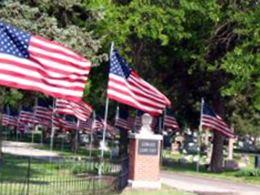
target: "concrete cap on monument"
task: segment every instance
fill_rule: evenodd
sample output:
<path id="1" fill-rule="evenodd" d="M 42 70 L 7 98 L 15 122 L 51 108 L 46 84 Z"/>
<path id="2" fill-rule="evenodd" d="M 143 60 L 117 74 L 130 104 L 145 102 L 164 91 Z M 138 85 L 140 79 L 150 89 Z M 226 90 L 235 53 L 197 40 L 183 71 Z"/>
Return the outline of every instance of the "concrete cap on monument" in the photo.
<path id="1" fill-rule="evenodd" d="M 152 117 L 148 114 L 146 113 L 142 115 L 142 125 L 140 133 L 144 135 L 149 135 L 153 134 L 152 130 L 151 129 Z"/>

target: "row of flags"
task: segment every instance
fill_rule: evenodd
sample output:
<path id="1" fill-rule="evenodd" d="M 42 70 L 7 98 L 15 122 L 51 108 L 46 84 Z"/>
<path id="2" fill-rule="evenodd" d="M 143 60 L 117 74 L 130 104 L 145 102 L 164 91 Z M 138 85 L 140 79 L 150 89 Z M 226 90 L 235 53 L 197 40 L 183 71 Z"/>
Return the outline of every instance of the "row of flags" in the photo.
<path id="1" fill-rule="evenodd" d="M 36 105 L 33 112 L 21 110 L 18 117 L 6 114 L 2 114 L 2 126 L 11 126 L 18 127 L 23 130 L 24 126 L 29 124 L 34 125 L 38 124 L 47 127 L 55 126 L 59 128 L 70 129 L 76 129 L 78 128 L 90 132 L 92 128 L 99 131 L 103 130 L 105 126 L 104 120 L 99 117 L 99 118 L 93 120 L 90 116 L 90 110 L 86 113 L 89 117 L 85 120 L 78 120 L 79 124 L 74 120 L 67 120 L 65 116 L 65 118 L 53 113 L 53 108 L 45 107 Z M 228 137 L 234 137 L 234 134 L 227 124 L 223 120 L 220 116 L 218 116 L 203 100 L 202 105 L 201 126 L 205 128 L 209 128 L 218 131 L 224 135 Z M 138 131 L 141 127 L 141 120 L 142 112 L 139 111 L 135 117 L 128 116 L 127 118 L 123 118 L 120 114 L 116 117 L 114 125 L 115 127 L 130 130 L 134 129 Z M 163 118 L 163 129 L 179 130 L 179 126 L 174 116 L 169 115 L 165 114 Z M 78 107 L 70 109 L 69 108 L 67 113 L 66 110 L 61 107 L 61 103 L 66 103 L 61 101 L 56 101 L 56 108 L 54 109 L 58 113 L 77 116 L 78 110 L 77 112 Z M 151 126 L 152 129 L 155 129 L 158 124 L 158 118 L 154 117 Z M 107 125 L 109 132 L 113 132 L 114 128 L 110 125 Z M 72 109 L 75 113 L 71 113 Z"/>
<path id="2" fill-rule="evenodd" d="M 56 106 L 54 109 L 50 107 L 45 107 L 37 105 L 34 109 L 30 111 L 26 110 L 21 110 L 18 115 L 6 114 L 2 114 L 2 125 L 5 126 L 22 127 L 26 126 L 28 129 L 28 125 L 32 126 L 39 125 L 49 128 L 53 126 L 58 128 L 71 129 L 80 129 L 88 131 L 91 131 L 91 128 L 98 130 L 102 130 L 105 126 L 105 121 L 101 117 L 97 117 L 93 120 L 90 116 L 85 120 L 77 120 L 70 116 L 75 116 L 70 111 L 66 112 L 63 108 L 61 113 L 60 107 Z M 116 117 L 114 125 L 115 127 L 122 128 L 128 130 L 134 129 L 139 130 L 141 127 L 141 115 L 139 111 L 136 117 L 129 117 L 125 119 L 118 117 Z M 156 128 L 158 123 L 158 119 L 154 117 L 150 128 Z M 164 125 L 169 128 L 173 129 L 177 129 L 177 127 L 173 128 L 169 122 L 169 120 L 167 116 Z M 113 125 L 107 124 L 108 131 L 111 132 L 114 130 Z M 60 104 L 57 100 L 56 105 Z M 77 107 L 72 110 L 76 111 Z M 174 121 L 175 119 L 173 116 L 172 118 Z M 61 114 L 65 114 L 66 116 L 62 115 Z"/>
<path id="3" fill-rule="evenodd" d="M 25 121 L 32 124 L 37 122 L 46 125 L 51 121 L 55 124 L 62 126 L 65 119 L 58 117 L 58 114 L 72 115 L 77 118 L 76 127 L 83 126 L 87 124 L 93 109 L 86 103 L 82 99 L 84 89 L 91 67 L 91 62 L 70 49 L 54 41 L 48 40 L 42 37 L 36 36 L 8 24 L 0 21 L 0 84 L 7 86 L 21 89 L 37 91 L 56 98 L 56 106 L 53 111 L 48 107 L 41 106 L 36 107 L 33 114 L 27 111 L 21 111 L 19 115 L 19 121 Z M 172 104 L 166 96 L 150 84 L 141 78 L 136 71 L 129 67 L 125 59 L 121 57 L 117 51 L 112 48 L 110 56 L 110 62 L 109 77 L 107 91 L 107 98 L 132 107 L 136 109 L 150 114 L 155 117 L 161 115 L 165 109 Z M 202 111 L 202 115 L 201 126 L 207 127 L 218 131 L 227 136 L 233 135 L 226 123 L 204 104 Z M 163 120 L 165 128 L 178 129 L 179 127 L 175 118 L 172 116 L 165 115 Z M 127 129 L 132 128 L 130 119 L 117 117 L 116 124 Z M 137 115 L 134 121 L 135 126 L 140 126 L 140 120 Z M 107 121 L 102 122 L 105 129 L 108 128 Z M 74 123 L 68 123 L 67 126 L 73 128 Z M 155 126 L 157 122 L 154 118 L 153 125 Z M 6 120 L 4 117 L 3 124 Z M 11 118 L 7 120 L 11 121 Z"/>
<path id="4" fill-rule="evenodd" d="M 99 131 L 103 130 L 104 126 L 104 122 L 101 118 L 97 118 L 95 119 L 89 118 L 85 121 L 80 120 L 78 124 L 77 123 L 72 117 L 53 114 L 51 118 L 50 119 L 45 121 L 35 115 L 35 112 L 23 111 L 21 111 L 18 116 L 13 116 L 9 114 L 2 114 L 2 126 L 7 126 L 16 127 L 17 129 L 18 130 L 22 132 L 27 131 L 32 128 L 36 125 L 40 125 L 44 127 L 49 128 L 54 127 L 69 130 L 75 130 L 77 129 L 82 130 L 86 132 L 91 132 L 91 130 L 98 131 Z M 113 130 L 109 124 L 109 132 L 111 133 Z"/>

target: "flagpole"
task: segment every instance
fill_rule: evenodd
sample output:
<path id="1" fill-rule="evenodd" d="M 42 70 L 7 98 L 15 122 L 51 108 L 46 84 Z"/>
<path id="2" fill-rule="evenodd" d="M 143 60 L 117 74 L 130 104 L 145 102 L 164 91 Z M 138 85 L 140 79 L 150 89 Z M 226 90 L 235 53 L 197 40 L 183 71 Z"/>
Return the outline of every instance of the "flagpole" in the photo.
<path id="1" fill-rule="evenodd" d="M 18 141 L 18 132 L 19 130 L 20 140 L 21 138 L 21 133 L 19 128 L 20 126 L 19 127 L 20 119 L 19 115 L 20 117 L 21 105 L 19 105 L 18 110 L 18 117 L 17 122 L 16 135 L 17 137 L 16 138 L 17 140 L 15 141 Z"/>
<path id="2" fill-rule="evenodd" d="M 117 102 L 116 112 L 115 123 L 119 118 L 119 106 Z"/>
<path id="3" fill-rule="evenodd" d="M 159 130 L 161 135 L 163 136 L 164 126 L 164 119 L 166 112 L 166 107 L 163 111 L 163 115 L 159 118 Z M 162 166 L 163 154 L 163 140 L 159 143 L 161 143 L 160 146 L 160 163 Z"/>
<path id="4" fill-rule="evenodd" d="M 165 107 L 163 114 L 162 127 L 164 131 L 165 129 L 165 122 L 164 124 L 165 117 L 167 113 L 167 109 Z"/>
<path id="5" fill-rule="evenodd" d="M 34 143 L 34 133 L 35 132 L 38 131 L 38 126 L 37 123 L 34 127 L 34 131 L 33 133 L 32 131 L 32 143 Z M 35 108 L 38 104 L 38 97 L 36 97 L 35 100 L 34 113 L 34 118 L 36 122 L 35 112 Z"/>
<path id="6" fill-rule="evenodd" d="M 90 159 L 92 155 L 92 149 L 93 135 L 93 131 L 96 115 L 94 110 L 93 112 L 92 119 L 93 117 L 91 127 L 90 144 L 89 155 Z"/>
<path id="7" fill-rule="evenodd" d="M 54 128 L 53 119 L 54 121 L 54 112 L 55 104 L 55 100 L 53 97 L 53 107 L 52 118 L 51 129 L 51 133 L 50 148 L 51 152 L 53 149 L 53 145 L 54 131 L 55 131 Z"/>
<path id="8" fill-rule="evenodd" d="M 101 145 L 101 158 L 105 157 L 104 156 L 104 152 L 105 140 L 107 125 L 108 108 L 109 106 L 109 99 L 107 96 L 106 101 L 105 112 L 104 121 L 105 125 L 104 123 L 103 135 L 102 142 L 103 145 Z M 110 59 L 111 61 L 111 57 L 113 52 L 114 46 L 114 42 L 111 43 L 110 54 Z"/>
<path id="9" fill-rule="evenodd" d="M 80 121 L 81 120 L 77 119 L 76 129 L 75 142 L 75 148 L 74 152 L 76 155 L 78 148 L 78 139 L 79 129 Z"/>
<path id="10" fill-rule="evenodd" d="M 200 165 L 200 161 L 201 155 L 200 157 L 201 153 L 200 149 L 201 147 L 201 140 L 202 124 L 202 114 L 203 110 L 204 100 L 205 99 L 201 98 L 201 102 L 200 113 L 200 119 L 199 130 L 197 139 L 198 147 L 199 147 L 198 154 L 198 159 L 196 167 L 196 171 L 199 172 Z"/>

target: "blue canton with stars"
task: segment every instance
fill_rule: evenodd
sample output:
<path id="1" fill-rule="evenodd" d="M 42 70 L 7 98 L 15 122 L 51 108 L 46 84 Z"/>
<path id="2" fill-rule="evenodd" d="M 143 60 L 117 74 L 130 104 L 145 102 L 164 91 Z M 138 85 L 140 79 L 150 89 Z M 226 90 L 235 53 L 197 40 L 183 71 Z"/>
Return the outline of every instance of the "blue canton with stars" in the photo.
<path id="1" fill-rule="evenodd" d="M 203 113 L 204 115 L 208 115 L 213 117 L 217 117 L 217 116 L 213 110 L 205 103 L 203 105 Z"/>
<path id="2" fill-rule="evenodd" d="M 110 73 L 113 74 L 120 76 L 127 79 L 131 73 L 132 69 L 128 67 L 128 64 L 125 59 L 124 59 L 119 55 L 117 51 L 114 50 L 111 57 L 110 62 Z"/>
<path id="3" fill-rule="evenodd" d="M 12 26 L 8 24 L 4 23 L 0 21 L 0 53 L 4 53 L 16 56 L 16 57 L 27 58 L 29 57 L 28 49 L 30 40 L 31 34 L 30 34 Z"/>

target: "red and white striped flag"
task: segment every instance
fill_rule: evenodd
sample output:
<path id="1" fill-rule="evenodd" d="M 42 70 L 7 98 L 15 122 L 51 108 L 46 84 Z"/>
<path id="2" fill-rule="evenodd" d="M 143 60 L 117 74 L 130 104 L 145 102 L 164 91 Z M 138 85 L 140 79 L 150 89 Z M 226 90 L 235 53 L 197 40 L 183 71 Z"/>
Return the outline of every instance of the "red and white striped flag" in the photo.
<path id="1" fill-rule="evenodd" d="M 142 79 L 134 70 L 130 68 L 125 60 L 115 51 L 113 51 L 110 61 L 110 67 L 108 87 L 107 92 L 108 98 L 112 99 L 118 102 L 131 106 L 135 108 L 156 116 L 162 113 L 163 109 L 171 104 L 168 98 L 158 90 L 150 84 Z"/>
<path id="2" fill-rule="evenodd" d="M 83 91 L 86 83 L 91 66 L 90 61 L 82 57 L 59 43 L 45 39 L 41 37 L 32 35 L 13 26 L 0 21 L 0 85 L 1 85 L 28 90 L 38 91 L 57 98 L 61 98 L 74 101 L 80 101 L 83 95 Z"/>
<path id="3" fill-rule="evenodd" d="M 89 118 L 92 112 L 92 108 L 86 103 L 82 101 L 78 102 L 74 102 L 62 99 L 56 99 L 56 106 L 54 110 L 54 112 L 61 114 L 65 114 L 72 115 L 76 117 L 80 120 L 85 121 Z"/>
<path id="4" fill-rule="evenodd" d="M 86 132 L 91 132 L 92 126 L 92 120 L 93 122 L 92 118 L 88 118 L 90 119 L 87 119 L 87 121 L 84 121 L 80 120 L 79 125 L 79 129 L 80 129 Z"/>
<path id="5" fill-rule="evenodd" d="M 130 128 L 129 124 L 127 119 L 119 118 L 118 117 L 115 121 L 115 126 L 121 128 L 129 130 Z"/>
<path id="6" fill-rule="evenodd" d="M 99 131 L 103 130 L 105 126 L 104 120 L 101 118 L 97 118 L 95 119 L 94 119 L 92 127 L 94 130 Z"/>
<path id="7" fill-rule="evenodd" d="M 128 122 L 129 128 L 130 130 L 135 128 L 135 117 L 131 116 L 128 116 L 127 120 Z"/>
<path id="8" fill-rule="evenodd" d="M 2 125 L 5 126 L 17 126 L 17 117 L 6 114 L 2 114 Z"/>
<path id="9" fill-rule="evenodd" d="M 224 121 L 221 117 L 214 112 L 206 103 L 205 104 L 203 99 L 202 104 L 202 108 L 201 115 L 202 113 L 201 120 L 201 124 L 199 124 L 203 127 L 208 128 L 215 130 L 219 132 L 225 136 L 230 138 L 234 138 L 235 136 L 234 132 L 231 129 Z"/>
<path id="10" fill-rule="evenodd" d="M 35 120 L 34 113 L 32 112 L 22 110 L 21 112 L 20 110 L 18 121 L 18 123 L 22 124 L 26 124 L 30 123 L 31 124 L 35 124 Z"/>
<path id="11" fill-rule="evenodd" d="M 52 119 L 52 125 L 58 128 L 65 128 L 66 124 L 65 119 L 64 121 L 64 117 L 63 119 L 60 115 L 53 114 Z"/>
<path id="12" fill-rule="evenodd" d="M 164 117 L 164 127 L 167 129 L 179 129 L 179 126 L 174 116 L 166 115 Z"/>
<path id="13" fill-rule="evenodd" d="M 41 106 L 35 106 L 34 111 L 35 123 L 45 126 L 49 127 L 52 119 L 52 109 L 50 108 L 45 107 Z"/>

